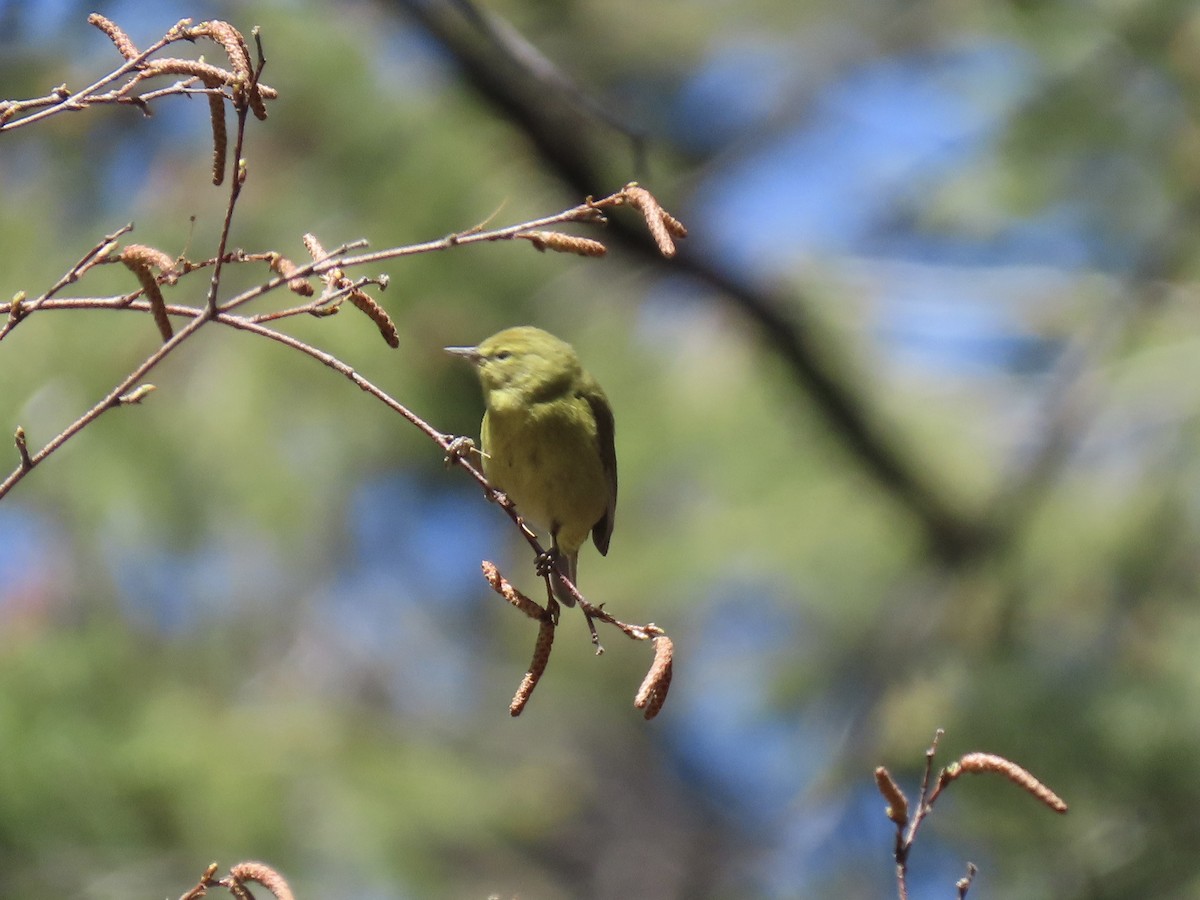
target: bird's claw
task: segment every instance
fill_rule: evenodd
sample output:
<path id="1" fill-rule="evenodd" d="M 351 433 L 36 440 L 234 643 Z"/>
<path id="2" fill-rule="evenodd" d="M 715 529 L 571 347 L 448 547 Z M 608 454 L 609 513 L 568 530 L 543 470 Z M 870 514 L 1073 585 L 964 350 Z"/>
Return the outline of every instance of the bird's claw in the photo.
<path id="1" fill-rule="evenodd" d="M 546 577 L 557 574 L 557 566 L 559 559 L 559 554 L 556 548 L 552 548 L 537 555 L 535 559 L 535 568 L 536 574 L 540 577 Z"/>
<path id="2" fill-rule="evenodd" d="M 444 460 L 444 465 L 448 468 L 458 460 L 477 450 L 476 442 L 471 438 L 466 436 L 458 436 L 449 441 L 447 445 Z"/>

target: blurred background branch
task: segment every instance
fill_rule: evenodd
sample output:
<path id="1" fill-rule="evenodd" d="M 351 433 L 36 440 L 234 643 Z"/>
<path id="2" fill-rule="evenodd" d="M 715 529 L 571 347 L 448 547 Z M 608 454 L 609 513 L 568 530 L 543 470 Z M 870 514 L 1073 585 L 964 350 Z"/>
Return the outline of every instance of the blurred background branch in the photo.
<path id="1" fill-rule="evenodd" d="M 300 231 L 400 248 L 490 217 L 524 223 L 634 179 L 652 187 L 691 231 L 669 270 L 654 260 L 636 211 L 613 211 L 607 234 L 567 225 L 573 237 L 611 245 L 603 259 L 490 247 L 370 263 L 401 345 L 392 352 L 368 323 L 338 328 L 303 314 L 286 327 L 457 435 L 478 427 L 478 387 L 440 353 L 514 324 L 538 324 L 573 342 L 607 390 L 616 412 L 623 506 L 608 557 L 588 560 L 588 588 L 630 619 L 668 623 L 675 651 L 670 701 L 649 725 L 628 709 L 629 688 L 645 675 L 646 646 L 616 641 L 598 666 L 586 641 L 561 640 L 534 702 L 512 722 L 513 659 L 528 659 L 531 633 L 478 579 L 478 560 L 492 557 L 523 591 L 527 549 L 465 479 L 448 477 L 424 436 L 273 342 L 204 330 L 154 375 L 158 391 L 132 415 L 106 416 L 0 504 L 0 895 L 120 897 L 193 881 L 197 860 L 261 854 L 286 871 L 299 896 L 725 897 L 886 896 L 894 891 L 893 824 L 882 816 L 870 771 L 885 761 L 899 785 L 919 780 L 920 765 L 898 765 L 940 725 L 951 760 L 980 745 L 1026 766 L 1072 802 L 1069 817 L 1041 815 L 999 779 L 980 779 L 923 828 L 912 896 L 947 892 L 968 858 L 980 864 L 971 891 L 1026 897 L 1173 898 L 1194 893 L 1196 715 L 1200 451 L 1195 272 L 1200 27 L 1190 6 L 1136 2 L 1101 8 L 1060 2 L 870 5 L 782 0 L 438 3 L 203 0 L 189 7 L 101 5 L 144 48 L 182 17 L 262 26 L 277 101 L 244 150 L 250 177 L 230 244 L 304 258 Z M 5 133 L 0 162 L 0 296 L 36 296 L 102 235 L 131 220 L 171 260 L 216 243 L 228 199 L 210 188 L 211 89 L 192 103 L 112 104 Z M 141 308 L 28 314 L 1 345 L 0 421 L 22 425 L 29 454 L 162 342 Z M 92 6 L 0 2 L 0 81 L 10 97 L 52 97 L 55 84 L 86 85 L 113 60 L 113 44 L 84 22 Z M 96 300 L 125 297 L 133 276 L 112 264 L 87 271 Z M 265 260 L 222 274 L 232 297 L 261 287 Z"/>
<path id="2" fill-rule="evenodd" d="M 831 428 L 866 471 L 908 509 L 925 532 L 935 554 L 949 562 L 963 561 L 983 549 L 990 535 L 972 511 L 952 504 L 921 460 L 904 443 L 894 426 L 886 423 L 851 367 L 836 335 L 821 327 L 806 311 L 807 298 L 799 291 L 774 289 L 718 265 L 706 254 L 686 249 L 673 264 L 717 293 L 755 324 L 760 340 L 785 362 L 796 381 L 828 420 Z M 474 90 L 494 106 L 496 113 L 523 132 L 547 167 L 575 192 L 596 194 L 612 173 L 632 164 L 635 172 L 645 167 L 643 137 L 538 52 L 507 21 L 469 1 L 395 0 L 397 6 L 416 19 L 448 50 Z M 625 248 L 650 266 L 662 264 L 642 232 L 626 220 L 616 220 L 613 231 Z M 688 189 L 680 184 L 675 190 L 681 195 Z"/>

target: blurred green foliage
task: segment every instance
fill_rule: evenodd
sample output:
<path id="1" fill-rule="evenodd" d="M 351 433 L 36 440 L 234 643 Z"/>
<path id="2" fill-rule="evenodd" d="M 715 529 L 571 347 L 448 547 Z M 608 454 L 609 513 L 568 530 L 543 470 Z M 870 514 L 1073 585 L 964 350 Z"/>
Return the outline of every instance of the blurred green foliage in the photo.
<path id="1" fill-rule="evenodd" d="M 912 795 L 933 729 L 944 727 L 943 763 L 970 749 L 1004 754 L 1039 775 L 1073 807 L 1058 819 L 1000 780 L 962 779 L 939 804 L 912 859 L 914 893 L 947 895 L 970 858 L 983 867 L 972 896 L 1180 898 L 1200 890 L 1192 760 L 1200 750 L 1197 564 L 1200 530 L 1194 292 L 1200 19 L 1189 4 L 939 4 L 530 2 L 489 3 L 580 84 L 649 136 L 644 170 L 620 133 L 602 128 L 603 170 L 648 184 L 694 231 L 690 243 L 716 255 L 709 234 L 752 233 L 780 259 L 755 277 L 790 299 L 789 316 L 824 335 L 834 370 L 863 393 L 884 437 L 958 509 L 997 537 L 972 558 L 949 560 L 927 542 L 912 509 L 879 483 L 736 304 L 706 283 L 676 277 L 619 248 L 600 261 L 536 254 L 523 244 L 470 247 L 379 265 L 402 345 L 392 352 L 355 310 L 285 328 L 336 355 L 446 432 L 474 434 L 481 409 L 474 377 L 439 351 L 527 321 L 571 340 L 616 407 L 621 494 L 610 556 L 581 559 L 583 590 L 626 621 L 656 621 L 677 641 L 676 683 L 659 720 L 645 724 L 631 704 L 650 652 L 608 633 L 598 660 L 577 617 L 565 614 L 547 675 L 521 719 L 506 715 L 535 631 L 487 591 L 475 568 L 484 554 L 527 588 L 535 583 L 524 546 L 428 440 L 343 379 L 287 349 L 211 325 L 152 374 L 158 390 L 142 405 L 104 415 L 0 503 L 0 897 L 181 894 L 212 860 L 265 859 L 288 875 L 299 897 L 725 897 L 890 896 L 892 837 L 869 773 L 885 763 Z M 232 235 L 236 246 L 303 257 L 300 234 L 314 231 L 328 247 L 365 236 L 375 249 L 548 214 L 581 201 L 509 120 L 472 90 L 446 53 L 390 3 L 99 5 L 145 46 L 183 15 L 261 26 L 277 101 L 247 137 L 249 176 Z M 210 186 L 207 107 L 171 97 L 145 119 L 132 109 L 93 109 L 0 136 L 0 296 L 42 291 L 103 235 L 132 219 L 134 240 L 201 258 L 219 233 L 226 192 Z M 969 95 L 968 108 L 989 113 L 970 152 L 934 171 L 915 166 L 867 239 L 852 249 L 796 249 L 768 226 L 710 205 L 752 189 L 728 173 L 821 115 L 826 93 L 861 72 L 913 64 L 973 47 L 1001 47 L 1023 74 Z M 129 312 L 46 312 L 30 317 L 0 345 L 0 433 L 22 426 L 38 449 L 156 347 L 152 322 Z M 956 280 L 963 304 L 1002 307 L 989 336 L 1035 344 L 1050 362 L 948 366 L 902 348 L 889 291 L 920 293 L 929 269 Z M 0 93 L 15 99 L 92 81 L 117 59 L 80 13 L 34 18 L 27 4 L 1 4 Z M 685 122 L 678 98 L 721 61 L 755 62 L 786 60 L 771 91 L 744 80 Z M 903 249 L 898 233 L 1001 248 L 984 266 Z M 74 286 L 80 297 L 130 291 L 133 278 L 113 265 Z M 1045 244 L 1086 247 L 1068 261 L 1003 236 L 1033 218 Z M 199 303 L 205 283 L 194 277 L 167 291 L 167 301 Z M 266 270 L 230 272 L 227 290 L 259 282 Z M 843 203 L 869 202 L 874 182 Z"/>

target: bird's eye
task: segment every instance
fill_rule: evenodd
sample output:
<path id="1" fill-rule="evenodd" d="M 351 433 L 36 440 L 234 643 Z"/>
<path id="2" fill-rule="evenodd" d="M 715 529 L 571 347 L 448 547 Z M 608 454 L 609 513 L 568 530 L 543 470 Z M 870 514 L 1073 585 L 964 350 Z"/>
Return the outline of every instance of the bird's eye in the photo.
<path id="1" fill-rule="evenodd" d="M 495 354 L 495 359 L 500 360 L 505 360 L 511 357 L 511 352 L 507 350 L 501 350 Z"/>

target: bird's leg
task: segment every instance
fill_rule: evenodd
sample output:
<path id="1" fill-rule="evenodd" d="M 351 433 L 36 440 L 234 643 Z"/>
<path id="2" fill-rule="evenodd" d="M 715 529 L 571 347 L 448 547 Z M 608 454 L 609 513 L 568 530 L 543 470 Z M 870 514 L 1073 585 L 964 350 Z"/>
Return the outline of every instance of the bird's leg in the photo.
<path id="1" fill-rule="evenodd" d="M 547 592 L 547 613 L 554 625 L 558 624 L 561 610 L 560 605 L 555 596 L 554 583 L 553 579 L 557 578 L 558 549 L 555 543 L 551 549 L 540 554 L 535 559 L 535 570 L 538 576 L 545 579 Z"/>
<path id="2" fill-rule="evenodd" d="M 605 650 L 601 644 L 597 630 L 592 615 L 586 607 L 581 607 L 590 633 L 591 641 L 595 648 L 595 654 L 598 656 L 604 654 Z"/>
<path id="3" fill-rule="evenodd" d="M 558 544 L 557 537 L 557 527 L 551 531 L 551 548 L 539 555 L 535 560 L 535 570 L 539 576 L 546 579 L 553 595 L 563 603 L 569 606 L 575 606 L 574 602 L 565 586 L 565 574 L 568 567 L 565 557 Z"/>

